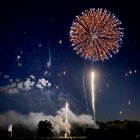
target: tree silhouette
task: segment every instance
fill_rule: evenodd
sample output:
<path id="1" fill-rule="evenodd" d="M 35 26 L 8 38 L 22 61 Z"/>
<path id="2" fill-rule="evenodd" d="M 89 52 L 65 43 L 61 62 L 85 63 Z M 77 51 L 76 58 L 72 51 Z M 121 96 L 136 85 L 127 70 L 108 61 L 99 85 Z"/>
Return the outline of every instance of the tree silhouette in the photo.
<path id="1" fill-rule="evenodd" d="M 52 129 L 53 129 L 52 125 L 50 121 L 44 120 L 46 121 L 40 121 L 38 125 L 38 136 L 41 137 L 52 137 L 53 136 Z"/>

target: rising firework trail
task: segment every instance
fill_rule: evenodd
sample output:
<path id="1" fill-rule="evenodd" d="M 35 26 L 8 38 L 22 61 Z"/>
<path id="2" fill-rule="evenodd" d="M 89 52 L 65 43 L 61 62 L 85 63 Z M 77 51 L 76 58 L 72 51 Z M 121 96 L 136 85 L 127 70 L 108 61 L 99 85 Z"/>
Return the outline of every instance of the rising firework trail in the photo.
<path id="1" fill-rule="evenodd" d="M 95 112 L 95 97 L 94 84 L 94 78 L 95 76 L 93 71 L 91 74 L 91 86 L 92 100 L 92 106 L 94 114 L 94 121 L 96 121 Z"/>
<path id="2" fill-rule="evenodd" d="M 66 101 L 65 112 L 65 132 L 64 137 L 67 138 L 68 136 L 67 137 L 68 130 L 67 126 L 68 128 L 68 114 L 67 116 L 68 110 L 68 103 Z"/>

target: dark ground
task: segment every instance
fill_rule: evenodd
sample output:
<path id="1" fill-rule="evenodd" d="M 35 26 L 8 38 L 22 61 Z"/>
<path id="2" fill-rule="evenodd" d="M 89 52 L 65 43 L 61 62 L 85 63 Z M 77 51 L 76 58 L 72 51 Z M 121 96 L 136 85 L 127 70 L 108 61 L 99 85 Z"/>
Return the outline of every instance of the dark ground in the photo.
<path id="1" fill-rule="evenodd" d="M 29 129 L 24 126 L 20 125 L 14 125 L 12 134 L 12 137 L 10 137 L 11 135 L 8 134 L 7 129 L 4 129 L 0 128 L 0 140 L 41 140 L 63 140 L 76 139 L 83 140 L 81 139 L 94 140 L 140 140 L 140 122 L 136 121 L 130 121 L 126 120 L 121 122 L 122 121 L 114 120 L 116 121 L 101 122 L 97 122 L 97 124 L 99 127 L 99 129 L 88 128 L 84 129 L 84 127 L 81 127 L 73 125 L 71 127 L 71 133 L 69 137 L 67 138 L 65 138 L 63 137 L 65 132 L 61 133 L 60 136 L 56 137 L 55 134 L 51 133 L 47 133 L 47 129 L 49 128 L 41 129 L 39 126 L 38 130 L 34 131 L 29 130 Z M 50 128 L 49 130 L 51 131 Z M 42 131 L 39 131 L 40 130 Z"/>

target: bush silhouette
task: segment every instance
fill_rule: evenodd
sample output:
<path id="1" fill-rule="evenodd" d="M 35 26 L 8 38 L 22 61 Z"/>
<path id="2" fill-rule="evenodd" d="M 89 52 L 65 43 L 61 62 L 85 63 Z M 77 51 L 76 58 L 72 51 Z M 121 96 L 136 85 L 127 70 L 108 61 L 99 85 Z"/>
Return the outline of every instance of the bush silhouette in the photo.
<path id="1" fill-rule="evenodd" d="M 52 129 L 53 129 L 52 125 L 50 121 L 44 120 L 46 121 L 40 121 L 38 125 L 38 131 L 37 132 L 39 137 L 52 137 L 53 136 Z"/>

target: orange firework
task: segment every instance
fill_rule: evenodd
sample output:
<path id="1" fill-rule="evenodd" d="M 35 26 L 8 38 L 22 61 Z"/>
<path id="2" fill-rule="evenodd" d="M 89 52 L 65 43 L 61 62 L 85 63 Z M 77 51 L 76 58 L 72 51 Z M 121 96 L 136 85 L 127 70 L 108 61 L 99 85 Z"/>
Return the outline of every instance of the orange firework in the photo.
<path id="1" fill-rule="evenodd" d="M 70 40 L 72 43 L 72 45 L 78 54 L 86 59 L 92 60 L 94 61 L 107 59 L 110 57 L 112 57 L 111 53 L 117 53 L 121 44 L 123 36 L 123 31 L 122 33 L 123 28 L 120 28 L 121 23 L 115 15 L 106 10 L 100 9 L 94 10 L 96 9 L 92 9 L 88 10 L 85 10 L 80 16 L 76 16 L 75 20 L 73 21 L 72 26 L 70 32 Z"/>

